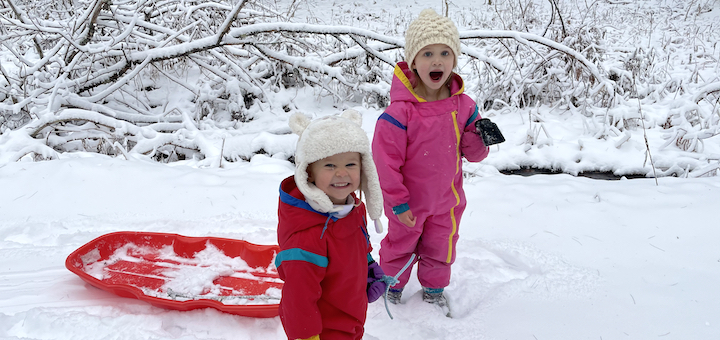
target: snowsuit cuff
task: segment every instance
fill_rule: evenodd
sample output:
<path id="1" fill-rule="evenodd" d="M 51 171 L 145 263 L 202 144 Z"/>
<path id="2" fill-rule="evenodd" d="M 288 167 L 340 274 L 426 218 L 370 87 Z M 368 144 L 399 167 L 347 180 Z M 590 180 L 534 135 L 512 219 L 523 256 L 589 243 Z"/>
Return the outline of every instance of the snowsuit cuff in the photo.
<path id="1" fill-rule="evenodd" d="M 398 215 L 407 211 L 410 210 L 409 206 L 406 202 L 402 204 L 392 208 L 393 213 L 396 215 Z"/>

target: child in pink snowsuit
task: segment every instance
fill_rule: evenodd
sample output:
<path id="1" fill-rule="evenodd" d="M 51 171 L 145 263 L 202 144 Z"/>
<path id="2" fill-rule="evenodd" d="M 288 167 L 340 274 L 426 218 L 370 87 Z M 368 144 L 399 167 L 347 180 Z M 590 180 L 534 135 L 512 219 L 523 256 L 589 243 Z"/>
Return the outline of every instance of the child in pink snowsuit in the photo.
<path id="1" fill-rule="evenodd" d="M 406 61 L 397 63 L 390 92 L 391 104 L 377 121 L 372 144 L 373 157 L 377 166 L 384 201 L 385 213 L 389 220 L 388 233 L 381 243 L 380 256 L 381 267 L 387 275 L 395 276 L 416 253 L 418 266 L 417 273 L 419 281 L 423 287 L 423 299 L 446 309 L 447 302 L 442 290 L 449 284 L 452 264 L 456 256 L 455 246 L 458 239 L 458 228 L 466 203 L 463 187 L 462 156 L 472 162 L 479 162 L 487 156 L 489 149 L 476 132 L 475 121 L 481 118 L 476 103 L 464 93 L 463 79 L 453 72 L 460 49 L 459 32 L 450 19 L 440 16 L 433 10 L 425 9 L 406 31 Z M 390 302 L 399 303 L 403 287 L 407 284 L 411 271 L 409 267 L 399 278 L 400 282 L 391 289 L 387 297 Z"/>

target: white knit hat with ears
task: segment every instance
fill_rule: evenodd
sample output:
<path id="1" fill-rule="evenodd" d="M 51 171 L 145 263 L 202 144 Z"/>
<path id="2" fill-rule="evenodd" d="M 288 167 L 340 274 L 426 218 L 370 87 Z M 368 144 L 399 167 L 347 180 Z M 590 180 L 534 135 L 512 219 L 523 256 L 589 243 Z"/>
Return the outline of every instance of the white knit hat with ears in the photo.
<path id="1" fill-rule="evenodd" d="M 329 197 L 312 183 L 308 182 L 308 174 L 307 169 L 309 164 L 327 157 L 346 152 L 358 152 L 361 156 L 361 189 L 364 194 L 368 214 L 375 223 L 375 228 L 378 233 L 382 233 L 383 227 L 380 218 L 382 214 L 383 206 L 382 193 L 376 168 L 370 150 L 370 144 L 366 132 L 361 128 L 362 118 L 356 110 L 348 110 L 337 116 L 328 116 L 311 121 L 308 117 L 301 113 L 294 113 L 289 120 L 289 126 L 294 133 L 300 136 L 297 145 L 295 156 L 296 169 L 294 178 L 297 186 L 311 207 L 317 211 L 325 213 L 333 212 L 334 206 Z"/>
<path id="2" fill-rule="evenodd" d="M 457 60 L 461 50 L 459 31 L 450 19 L 439 15 L 432 9 L 424 9 L 419 15 L 417 19 L 410 24 L 406 32 L 405 39 L 405 61 L 411 66 L 418 52 L 423 48 L 429 45 L 436 44 L 444 44 L 450 47 L 454 54 L 454 66 L 457 66 Z"/>

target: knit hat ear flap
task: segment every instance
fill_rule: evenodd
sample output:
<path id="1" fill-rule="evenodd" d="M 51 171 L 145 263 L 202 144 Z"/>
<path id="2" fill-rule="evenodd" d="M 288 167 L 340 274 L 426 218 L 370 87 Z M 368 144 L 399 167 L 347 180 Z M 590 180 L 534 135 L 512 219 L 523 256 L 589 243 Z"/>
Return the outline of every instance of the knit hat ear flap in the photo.
<path id="1" fill-rule="evenodd" d="M 332 212 L 333 204 L 328 196 L 324 192 L 309 181 L 308 166 L 312 163 L 327 156 L 320 157 L 311 150 L 306 149 L 316 149 L 318 143 L 314 143 L 311 137 L 303 136 L 304 133 L 311 124 L 311 120 L 303 114 L 298 112 L 290 116 L 288 124 L 292 131 L 300 137 L 298 143 L 295 156 L 296 168 L 294 179 L 298 188 L 303 194 L 309 205 L 316 211 L 327 213 Z"/>
<path id="2" fill-rule="evenodd" d="M 370 217 L 374 222 L 376 231 L 379 234 L 383 232 L 383 226 L 380 220 L 383 209 L 383 202 L 382 193 L 375 164 L 370 153 L 362 153 L 362 172 L 361 179 L 362 191 L 364 191 L 367 210 Z"/>

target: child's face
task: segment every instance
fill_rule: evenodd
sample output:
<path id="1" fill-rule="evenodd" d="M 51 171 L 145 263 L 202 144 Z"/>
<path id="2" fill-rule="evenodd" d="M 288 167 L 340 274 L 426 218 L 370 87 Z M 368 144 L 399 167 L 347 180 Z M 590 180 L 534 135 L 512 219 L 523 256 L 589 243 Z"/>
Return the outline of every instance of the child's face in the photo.
<path id="1" fill-rule="evenodd" d="M 417 70 L 416 71 L 425 86 L 433 90 L 438 90 L 443 86 L 452 73 L 455 57 L 451 48 L 444 44 L 432 44 L 421 49 L 416 56 L 410 68 Z"/>
<path id="2" fill-rule="evenodd" d="M 361 158 L 360 153 L 354 152 L 348 152 L 331 156 L 312 163 L 308 166 L 308 181 L 313 183 L 320 189 L 325 192 L 334 204 L 346 204 L 347 198 L 351 193 L 357 190 L 360 184 L 361 170 Z"/>

